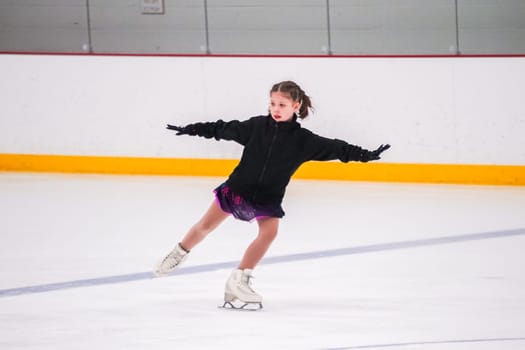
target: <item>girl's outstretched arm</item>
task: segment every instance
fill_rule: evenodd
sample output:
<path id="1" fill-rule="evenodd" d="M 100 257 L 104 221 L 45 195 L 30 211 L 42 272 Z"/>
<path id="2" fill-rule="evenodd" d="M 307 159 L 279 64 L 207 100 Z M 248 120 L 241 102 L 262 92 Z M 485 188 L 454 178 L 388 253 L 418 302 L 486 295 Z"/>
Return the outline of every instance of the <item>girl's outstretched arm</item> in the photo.
<path id="1" fill-rule="evenodd" d="M 247 141 L 251 133 L 252 127 L 252 117 L 251 119 L 244 121 L 233 120 L 228 122 L 221 120 L 214 122 L 201 122 L 185 125 L 187 126 L 178 126 L 167 124 L 167 129 L 177 131 L 176 135 L 182 135 L 199 136 L 207 138 L 214 138 L 217 140 L 232 140 L 244 145 Z"/>
<path id="2" fill-rule="evenodd" d="M 381 153 L 390 148 L 390 144 L 385 144 L 372 151 L 368 150 L 356 145 L 350 144 L 344 141 L 336 139 L 330 139 L 313 134 L 312 133 L 307 146 L 309 156 L 308 160 L 316 160 L 321 161 L 334 160 L 338 159 L 343 162 L 355 161 L 366 162 L 377 160 L 379 160 Z"/>
<path id="3" fill-rule="evenodd" d="M 371 151 L 367 151 L 365 154 L 365 155 L 361 161 L 365 162 L 369 161 L 378 160 L 380 159 L 380 154 L 391 147 L 389 144 L 385 144 L 384 146 L 383 144 L 376 149 L 377 150 Z"/>
<path id="4" fill-rule="evenodd" d="M 383 145 L 383 144 L 373 151 L 368 150 L 355 145 L 350 144 L 345 142 L 343 149 L 342 155 L 338 157 L 342 162 L 354 161 L 367 162 L 372 161 L 379 160 L 381 153 L 390 148 L 390 145 L 388 144 Z"/>
<path id="5" fill-rule="evenodd" d="M 176 135 L 192 135 L 192 136 L 196 135 L 196 131 L 191 128 L 188 126 L 176 126 L 168 124 L 167 125 L 166 129 L 178 131 L 177 132 Z"/>

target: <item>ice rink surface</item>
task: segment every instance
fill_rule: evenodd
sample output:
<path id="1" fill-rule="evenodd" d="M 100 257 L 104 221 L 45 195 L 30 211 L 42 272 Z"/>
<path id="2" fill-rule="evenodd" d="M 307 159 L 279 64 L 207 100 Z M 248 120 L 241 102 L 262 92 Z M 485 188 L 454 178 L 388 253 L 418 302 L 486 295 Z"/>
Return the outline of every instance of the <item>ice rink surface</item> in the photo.
<path id="1" fill-rule="evenodd" d="M 213 201 L 211 190 L 222 182 L 223 178 L 158 177 L 0 173 L 0 349 L 384 349 L 448 349 L 452 350 L 525 349 L 525 187 L 505 187 L 342 182 L 293 181 L 288 188 L 279 234 L 262 264 L 255 271 L 254 288 L 264 296 L 264 309 L 256 312 L 227 311 L 216 307 L 222 303 L 224 283 L 257 231 L 258 226 L 229 219 L 193 251 L 184 266 L 173 277 L 153 278 L 150 270 L 170 250 Z"/>

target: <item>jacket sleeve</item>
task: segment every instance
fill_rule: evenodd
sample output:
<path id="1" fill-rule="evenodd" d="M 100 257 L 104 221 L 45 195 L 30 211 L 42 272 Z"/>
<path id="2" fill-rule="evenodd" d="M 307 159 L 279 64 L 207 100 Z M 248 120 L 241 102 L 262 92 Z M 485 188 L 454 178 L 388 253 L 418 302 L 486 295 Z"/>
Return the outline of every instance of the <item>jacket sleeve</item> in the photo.
<path id="1" fill-rule="evenodd" d="M 306 145 L 308 156 L 308 160 L 324 161 L 333 160 L 339 160 L 343 162 L 358 161 L 367 162 L 369 151 L 358 146 L 350 144 L 342 140 L 326 138 L 312 133 Z"/>
<path id="2" fill-rule="evenodd" d="M 215 122 L 204 122 L 191 124 L 187 126 L 191 128 L 194 133 L 191 134 L 207 138 L 214 138 L 217 140 L 231 140 L 244 145 L 247 143 L 251 134 L 252 126 L 252 119 L 242 121 L 234 120 L 226 122 L 220 119 Z"/>

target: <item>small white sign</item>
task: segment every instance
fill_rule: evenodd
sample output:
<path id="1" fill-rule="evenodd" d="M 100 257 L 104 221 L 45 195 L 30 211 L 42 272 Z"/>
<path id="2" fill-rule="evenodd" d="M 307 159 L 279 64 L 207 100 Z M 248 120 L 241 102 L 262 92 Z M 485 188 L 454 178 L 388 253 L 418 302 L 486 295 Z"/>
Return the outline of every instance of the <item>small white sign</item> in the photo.
<path id="1" fill-rule="evenodd" d="M 142 15 L 143 14 L 164 14 L 164 0 L 141 0 Z"/>

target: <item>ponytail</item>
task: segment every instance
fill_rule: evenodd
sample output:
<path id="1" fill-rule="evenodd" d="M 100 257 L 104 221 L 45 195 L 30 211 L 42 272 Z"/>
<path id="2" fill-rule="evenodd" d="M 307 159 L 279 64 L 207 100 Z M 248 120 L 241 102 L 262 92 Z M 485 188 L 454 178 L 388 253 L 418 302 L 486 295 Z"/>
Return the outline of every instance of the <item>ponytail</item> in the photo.
<path id="1" fill-rule="evenodd" d="M 270 93 L 275 92 L 279 92 L 289 94 L 293 102 L 298 102 L 300 105 L 299 110 L 297 114 L 300 119 L 306 118 L 309 114 L 309 112 L 312 108 L 311 99 L 295 82 L 291 81 L 284 81 L 273 85 Z"/>

